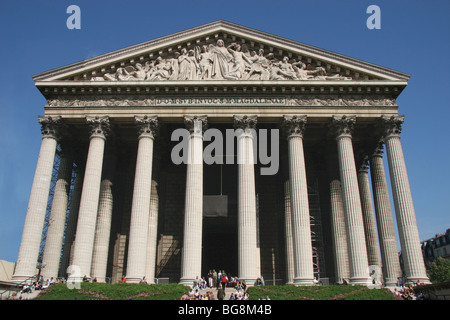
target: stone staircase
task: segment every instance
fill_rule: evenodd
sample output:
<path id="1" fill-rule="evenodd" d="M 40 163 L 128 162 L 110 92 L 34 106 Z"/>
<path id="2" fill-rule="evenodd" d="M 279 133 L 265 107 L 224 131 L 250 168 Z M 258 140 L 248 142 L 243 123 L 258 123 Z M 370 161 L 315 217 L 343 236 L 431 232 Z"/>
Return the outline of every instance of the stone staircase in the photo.
<path id="1" fill-rule="evenodd" d="M 39 290 L 34 290 L 30 293 L 22 293 L 18 292 L 16 296 L 16 300 L 29 300 L 33 299 L 37 297 L 41 291 Z"/>
<path id="2" fill-rule="evenodd" d="M 198 291 L 203 295 L 204 295 L 209 291 L 213 293 L 214 295 L 214 297 L 217 301 L 218 292 L 217 288 L 205 288 L 207 289 L 202 289 Z M 223 300 L 229 300 L 229 298 L 231 295 L 231 294 L 236 292 L 236 289 L 231 287 L 227 287 L 225 290 L 225 296 Z"/>

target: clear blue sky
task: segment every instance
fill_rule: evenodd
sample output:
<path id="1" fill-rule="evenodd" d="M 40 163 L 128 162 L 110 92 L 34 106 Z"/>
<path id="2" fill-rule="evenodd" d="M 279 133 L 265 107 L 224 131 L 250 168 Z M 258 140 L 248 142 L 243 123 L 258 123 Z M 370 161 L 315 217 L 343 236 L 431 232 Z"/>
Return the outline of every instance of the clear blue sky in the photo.
<path id="1" fill-rule="evenodd" d="M 219 1 L 195 0 L 148 1 L 120 0 L 71 1 L 61 0 L 0 0 L 0 7 L 0 194 L 0 259 L 16 261 L 41 140 L 37 116 L 43 115 L 45 100 L 34 86 L 32 75 L 125 47 L 218 20 L 224 20 L 325 49 L 410 74 L 411 78 L 407 87 L 398 99 L 399 113 L 406 116 L 402 140 L 413 196 L 421 241 L 450 228 L 450 193 L 449 180 L 450 146 L 449 133 L 450 105 L 449 100 L 450 0 L 419 1 L 345 0 L 338 1 L 236 0 Z M 381 30 L 369 30 L 366 26 L 367 6 L 375 4 L 381 7 Z M 70 30 L 66 28 L 67 6 L 75 4 L 81 8 L 81 30 Z"/>

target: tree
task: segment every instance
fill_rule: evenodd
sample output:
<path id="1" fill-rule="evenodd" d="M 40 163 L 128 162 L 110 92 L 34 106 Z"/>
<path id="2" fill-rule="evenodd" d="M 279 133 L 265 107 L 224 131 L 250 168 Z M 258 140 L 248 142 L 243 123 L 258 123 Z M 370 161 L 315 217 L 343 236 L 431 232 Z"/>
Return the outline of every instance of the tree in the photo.
<path id="1" fill-rule="evenodd" d="M 434 283 L 440 283 L 448 281 L 450 281 L 450 260 L 445 259 L 441 257 L 439 257 L 432 262 L 428 271 L 428 275 L 431 282 Z"/>

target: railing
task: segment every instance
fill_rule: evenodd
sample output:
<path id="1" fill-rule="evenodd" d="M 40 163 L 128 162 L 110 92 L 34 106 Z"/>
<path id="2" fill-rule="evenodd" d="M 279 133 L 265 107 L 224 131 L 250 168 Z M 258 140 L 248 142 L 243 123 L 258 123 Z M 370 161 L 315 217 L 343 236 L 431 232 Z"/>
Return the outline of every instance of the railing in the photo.
<path id="1" fill-rule="evenodd" d="M 155 275 L 158 276 L 169 260 L 172 256 L 175 251 L 177 250 L 178 242 L 177 240 L 174 240 L 171 245 L 162 258 L 160 262 L 156 267 L 156 271 Z"/>

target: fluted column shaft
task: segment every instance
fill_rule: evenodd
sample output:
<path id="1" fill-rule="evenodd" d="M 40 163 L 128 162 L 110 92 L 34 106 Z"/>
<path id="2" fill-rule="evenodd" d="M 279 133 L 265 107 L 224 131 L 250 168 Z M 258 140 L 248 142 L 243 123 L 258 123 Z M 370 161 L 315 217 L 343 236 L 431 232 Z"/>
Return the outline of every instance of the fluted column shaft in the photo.
<path id="1" fill-rule="evenodd" d="M 385 286 L 397 286 L 397 278 L 401 276 L 401 271 L 398 253 L 397 243 L 392 212 L 390 203 L 389 192 L 385 174 L 381 148 L 374 152 L 370 160 L 370 169 L 371 173 L 373 194 L 379 238 L 380 248 L 381 253 Z"/>
<path id="2" fill-rule="evenodd" d="M 153 151 L 154 137 L 156 133 L 157 123 L 156 117 L 148 118 L 149 117 L 140 118 L 136 117 L 136 121 L 139 129 L 139 138 L 136 166 L 133 196 L 131 214 L 127 264 L 127 282 L 134 283 L 138 283 L 146 274 L 148 227 L 150 203 L 152 179 Z"/>
<path id="3" fill-rule="evenodd" d="M 427 276 L 422 253 L 419 235 L 411 192 L 402 148 L 400 138 L 401 125 L 404 121 L 403 117 L 393 117 L 389 118 L 381 118 L 385 128 L 385 133 L 384 140 L 385 142 L 391 180 L 391 185 L 396 214 L 400 241 L 402 248 L 402 255 L 407 283 L 421 282 L 428 283 L 429 280 Z"/>
<path id="4" fill-rule="evenodd" d="M 286 276 L 287 284 L 293 284 L 295 275 L 294 260 L 294 256 L 292 226 L 291 198 L 290 191 L 290 183 L 289 179 L 284 182 L 284 192 L 285 200 L 284 198 L 285 208 L 285 226 L 286 248 Z"/>
<path id="5" fill-rule="evenodd" d="M 150 200 L 150 206 L 148 226 L 147 256 L 146 266 L 147 284 L 155 284 L 155 272 L 157 249 L 157 236 L 158 220 L 159 200 L 156 180 L 152 180 L 152 188 Z"/>
<path id="6" fill-rule="evenodd" d="M 202 239 L 203 217 L 203 130 L 206 126 L 206 117 L 185 117 L 185 122 L 186 126 L 190 132 L 187 165 L 186 183 L 184 229 L 184 235 L 182 255 L 182 266 L 180 283 L 191 285 L 196 278 L 201 278 L 202 254 Z"/>
<path id="7" fill-rule="evenodd" d="M 42 127 L 43 136 L 31 192 L 19 251 L 15 271 L 13 277 L 13 281 L 22 281 L 36 274 L 36 266 L 38 258 L 48 199 L 57 144 L 58 131 L 58 126 L 61 122 L 61 118 L 39 117 L 39 121 Z"/>
<path id="8" fill-rule="evenodd" d="M 348 117 L 344 116 L 340 118 L 333 117 L 333 122 L 336 127 L 337 144 L 343 197 L 347 229 L 350 266 L 350 283 L 355 284 L 367 284 L 369 276 L 367 253 L 361 204 L 353 149 L 351 132 L 355 121 L 355 117 Z"/>
<path id="9" fill-rule="evenodd" d="M 64 151 L 61 155 L 58 176 L 55 186 L 52 205 L 43 256 L 41 274 L 45 280 L 58 277 L 58 273 L 60 264 L 62 246 L 68 206 L 69 192 L 71 181 L 73 162 L 73 158 Z"/>
<path id="10" fill-rule="evenodd" d="M 307 180 L 306 173 L 303 146 L 303 135 L 306 123 L 306 116 L 300 117 L 285 117 L 283 122 L 287 132 L 289 163 L 291 204 L 292 233 L 293 237 L 294 257 L 294 285 L 312 285 L 314 277 L 312 254 L 311 232 L 309 208 Z"/>
<path id="11" fill-rule="evenodd" d="M 373 271 L 379 272 L 378 276 L 381 276 L 381 266 L 380 255 L 375 219 L 375 214 L 373 209 L 373 205 L 368 170 L 368 161 L 365 159 L 357 174 L 360 194 L 363 217 L 368 259 L 369 267 L 373 269 Z M 377 270 L 374 268 L 380 268 Z"/>
<path id="12" fill-rule="evenodd" d="M 235 117 L 234 122 L 234 126 L 237 131 L 237 151 L 238 173 L 238 268 L 239 278 L 246 281 L 247 284 L 252 285 L 260 274 L 258 267 L 257 229 L 256 206 L 256 197 L 254 167 L 254 156 L 253 141 L 256 134 L 255 128 L 257 120 L 256 117 L 250 117 L 246 116 L 240 117 Z"/>
<path id="13" fill-rule="evenodd" d="M 335 274 L 335 279 L 336 283 L 342 284 L 344 280 L 348 280 L 350 276 L 349 263 L 347 232 L 345 217 L 345 212 L 343 202 L 341 184 L 338 179 L 333 179 L 330 183 L 331 216 L 332 237 L 334 254 Z"/>
<path id="14" fill-rule="evenodd" d="M 66 229 L 65 234 L 63 251 L 60 269 L 59 276 L 66 278 L 67 276 L 68 268 L 72 261 L 73 250 L 75 233 L 76 233 L 76 225 L 78 217 L 79 207 L 80 201 L 83 182 L 84 172 L 84 165 L 81 165 L 79 161 L 75 169 L 76 175 L 70 201 L 69 217 L 68 217 Z"/>
<path id="15" fill-rule="evenodd" d="M 109 154 L 105 159 L 104 164 L 103 175 L 100 187 L 99 202 L 93 252 L 92 259 L 91 273 L 92 277 L 97 279 L 97 282 L 106 282 L 106 277 L 108 257 L 110 241 L 113 207 L 114 202 L 113 195 L 113 183 L 114 179 L 116 156 L 113 154 Z"/>
<path id="16" fill-rule="evenodd" d="M 69 281 L 81 281 L 84 276 L 90 278 L 91 266 L 94 242 L 100 190 L 103 162 L 103 157 L 107 131 L 109 127 L 109 119 L 106 117 L 88 117 L 87 122 L 91 127 L 89 148 L 86 163 L 82 192 L 80 203 L 76 234 L 74 248 L 72 267 L 69 277 Z"/>

